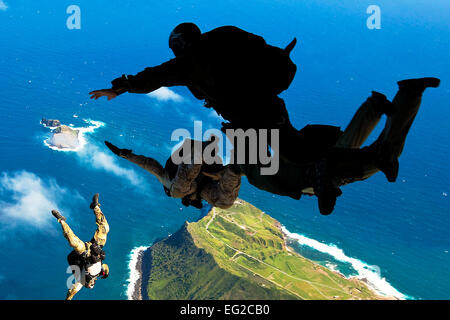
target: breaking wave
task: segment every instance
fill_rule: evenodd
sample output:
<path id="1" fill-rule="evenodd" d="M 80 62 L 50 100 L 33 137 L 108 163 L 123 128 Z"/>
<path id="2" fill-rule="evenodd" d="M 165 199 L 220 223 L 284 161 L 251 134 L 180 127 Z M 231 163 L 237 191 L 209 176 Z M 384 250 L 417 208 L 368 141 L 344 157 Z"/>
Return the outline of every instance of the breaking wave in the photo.
<path id="1" fill-rule="evenodd" d="M 372 266 L 358 259 L 347 256 L 342 249 L 333 244 L 326 244 L 299 234 L 289 232 L 283 225 L 282 230 L 289 239 L 296 240 L 301 245 L 305 245 L 317 251 L 331 255 L 335 259 L 339 261 L 348 263 L 356 270 L 357 274 L 355 277 L 366 282 L 371 288 L 379 294 L 385 296 L 391 296 L 400 299 L 413 299 L 410 297 L 403 294 L 393 287 L 385 278 L 381 276 L 378 266 Z M 331 269 L 336 268 L 334 264 Z"/>
<path id="2" fill-rule="evenodd" d="M 142 276 L 139 267 L 140 258 L 144 251 L 149 248 L 144 246 L 140 246 L 134 248 L 129 255 L 129 262 L 128 266 L 129 272 L 129 276 L 127 282 L 128 283 L 127 288 L 126 294 L 128 300 L 135 300 L 137 295 L 136 291 L 136 286 L 139 286 L 140 281 Z"/>

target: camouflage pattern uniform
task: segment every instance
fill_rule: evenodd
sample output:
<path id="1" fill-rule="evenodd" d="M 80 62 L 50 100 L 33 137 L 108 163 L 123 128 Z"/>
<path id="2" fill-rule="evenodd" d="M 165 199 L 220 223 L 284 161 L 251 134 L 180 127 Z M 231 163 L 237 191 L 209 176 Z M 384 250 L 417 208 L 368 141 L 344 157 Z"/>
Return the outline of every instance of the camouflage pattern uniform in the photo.
<path id="1" fill-rule="evenodd" d="M 107 237 L 109 230 L 109 225 L 104 215 L 100 209 L 100 203 L 93 209 L 94 215 L 95 213 L 97 227 L 96 231 L 91 242 L 84 242 L 78 238 L 66 222 L 62 219 L 58 219 L 58 221 L 62 227 L 64 237 L 68 240 L 69 244 L 74 250 L 77 254 L 81 256 L 88 257 L 91 255 L 91 249 L 92 241 L 96 241 L 98 245 L 103 247 L 106 243 Z M 71 300 L 74 296 L 83 286 L 81 279 L 77 279 L 77 280 L 67 292 L 66 300 Z M 91 288 L 92 288 L 95 283 L 96 277 L 90 280 L 92 281 L 86 285 Z"/>
<path id="2" fill-rule="evenodd" d="M 177 169 L 175 177 L 171 180 L 167 171 L 156 160 L 140 155 L 136 155 L 131 153 L 123 157 L 131 162 L 136 164 L 156 176 L 159 181 L 170 191 L 170 196 L 176 198 L 192 197 L 192 199 L 197 198 L 198 186 L 198 180 L 201 175 L 212 177 L 209 182 L 202 186 L 200 193 L 200 198 L 212 205 L 221 208 L 226 209 L 232 206 L 238 195 L 241 182 L 241 175 L 234 172 L 227 166 L 223 167 L 223 170 L 213 175 L 202 172 L 202 164 L 180 164 Z"/>

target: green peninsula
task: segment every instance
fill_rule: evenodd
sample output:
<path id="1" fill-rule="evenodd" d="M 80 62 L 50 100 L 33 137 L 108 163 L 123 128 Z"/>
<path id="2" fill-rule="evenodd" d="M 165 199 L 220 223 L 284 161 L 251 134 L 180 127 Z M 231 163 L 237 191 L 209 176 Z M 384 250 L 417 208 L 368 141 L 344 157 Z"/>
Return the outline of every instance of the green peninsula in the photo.
<path id="1" fill-rule="evenodd" d="M 363 282 L 356 279 L 348 279 L 337 273 L 306 259 L 288 247 L 279 222 L 243 200 L 239 200 L 229 209 L 225 210 L 214 208 L 198 222 L 185 224 L 181 229 L 169 237 L 156 243 L 142 254 L 138 266 L 141 272 L 141 280 L 136 286 L 135 298 L 148 299 L 321 299 L 386 299 L 379 296 Z"/>

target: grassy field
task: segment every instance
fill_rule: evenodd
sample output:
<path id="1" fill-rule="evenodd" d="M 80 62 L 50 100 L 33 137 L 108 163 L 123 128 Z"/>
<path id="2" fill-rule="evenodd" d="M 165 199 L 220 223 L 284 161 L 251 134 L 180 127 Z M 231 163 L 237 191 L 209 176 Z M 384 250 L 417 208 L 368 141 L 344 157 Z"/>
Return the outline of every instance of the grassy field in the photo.
<path id="1" fill-rule="evenodd" d="M 150 266 L 148 274 L 145 274 L 143 280 L 146 285 L 147 296 L 142 298 L 155 300 L 162 299 L 259 299 L 296 299 L 296 297 L 278 288 L 265 279 L 250 274 L 246 277 L 241 277 L 226 271 L 219 266 L 212 255 L 195 245 L 186 224 L 181 229 L 171 236 L 155 244 L 147 251 L 143 260 L 143 265 Z"/>
<path id="2" fill-rule="evenodd" d="M 284 238 L 277 221 L 248 203 L 240 200 L 229 210 L 212 209 L 207 216 L 194 223 L 187 223 L 176 233 L 152 246 L 146 254 L 143 264 L 147 266 L 149 271 L 144 281 L 149 299 L 322 299 L 374 299 L 379 298 L 362 282 L 355 279 L 347 279 L 303 257 L 286 247 Z"/>
<path id="3" fill-rule="evenodd" d="M 300 299 L 374 299 L 378 297 L 363 283 L 355 279 L 349 280 L 330 270 L 304 258 L 286 247 L 283 235 L 279 227 L 279 223 L 268 215 L 246 202 L 239 200 L 232 208 L 225 210 L 215 208 L 205 217 L 198 222 L 189 224 L 188 229 L 196 245 L 212 255 L 219 266 L 230 273 L 243 278 L 259 277 L 264 279 L 280 289 Z"/>

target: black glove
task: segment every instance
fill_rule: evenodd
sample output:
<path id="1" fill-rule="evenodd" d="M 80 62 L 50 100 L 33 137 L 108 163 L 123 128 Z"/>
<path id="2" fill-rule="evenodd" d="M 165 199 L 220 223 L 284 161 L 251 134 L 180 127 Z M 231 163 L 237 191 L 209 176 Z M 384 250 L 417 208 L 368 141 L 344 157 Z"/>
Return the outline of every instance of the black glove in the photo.
<path id="1" fill-rule="evenodd" d="M 127 149 L 120 149 L 114 145 L 107 141 L 104 141 L 105 145 L 115 154 L 118 156 L 126 158 L 132 151 L 133 150 Z"/>
<path id="2" fill-rule="evenodd" d="M 111 80 L 112 88 L 117 94 L 121 94 L 127 91 L 128 91 L 129 87 L 128 79 L 126 75 L 122 75 L 122 77 L 114 79 L 112 82 Z"/>

